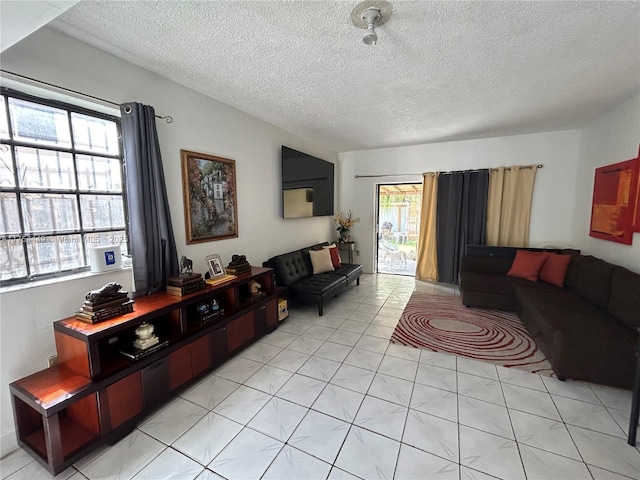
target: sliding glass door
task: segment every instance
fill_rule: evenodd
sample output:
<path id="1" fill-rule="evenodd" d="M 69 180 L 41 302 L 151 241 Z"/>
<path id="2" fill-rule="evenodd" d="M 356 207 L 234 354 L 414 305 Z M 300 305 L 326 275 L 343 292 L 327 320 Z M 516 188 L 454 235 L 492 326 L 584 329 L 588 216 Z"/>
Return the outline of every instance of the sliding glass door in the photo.
<path id="1" fill-rule="evenodd" d="M 422 183 L 397 183 L 395 184 L 381 184 L 377 186 L 377 256 L 376 265 L 378 273 L 385 273 L 411 276 L 415 276 L 417 244 L 420 225 L 420 211 L 422 200 Z"/>

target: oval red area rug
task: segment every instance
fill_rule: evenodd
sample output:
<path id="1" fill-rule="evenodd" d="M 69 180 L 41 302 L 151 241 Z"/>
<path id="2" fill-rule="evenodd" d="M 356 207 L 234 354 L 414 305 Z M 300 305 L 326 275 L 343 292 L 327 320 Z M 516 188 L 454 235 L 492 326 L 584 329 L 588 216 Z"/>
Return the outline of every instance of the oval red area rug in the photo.
<path id="1" fill-rule="evenodd" d="M 391 338 L 391 342 L 438 352 L 453 354 L 506 367 L 512 367 L 543 375 L 553 376 L 550 363 L 514 313 L 464 307 L 459 297 L 434 295 L 415 291 L 406 306 Z"/>

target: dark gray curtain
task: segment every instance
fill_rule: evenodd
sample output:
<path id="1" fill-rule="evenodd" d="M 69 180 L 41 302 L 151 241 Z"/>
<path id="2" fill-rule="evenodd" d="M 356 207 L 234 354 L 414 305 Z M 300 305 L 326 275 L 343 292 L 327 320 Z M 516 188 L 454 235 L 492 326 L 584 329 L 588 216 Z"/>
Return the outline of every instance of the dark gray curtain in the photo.
<path id="1" fill-rule="evenodd" d="M 436 232 L 438 281 L 449 283 L 458 283 L 458 274 L 462 257 L 465 253 L 467 245 L 485 245 L 487 203 L 489 178 L 489 170 L 483 170 L 455 172 L 441 174 L 438 178 Z"/>
<path id="2" fill-rule="evenodd" d="M 155 114 L 153 107 L 135 103 L 121 104 L 121 110 L 126 182 L 126 191 L 129 225 L 129 237 L 133 268 L 136 296 L 141 296 L 165 289 L 167 276 L 177 275 L 179 271 L 175 241 L 170 216 L 161 156 L 157 134 Z"/>

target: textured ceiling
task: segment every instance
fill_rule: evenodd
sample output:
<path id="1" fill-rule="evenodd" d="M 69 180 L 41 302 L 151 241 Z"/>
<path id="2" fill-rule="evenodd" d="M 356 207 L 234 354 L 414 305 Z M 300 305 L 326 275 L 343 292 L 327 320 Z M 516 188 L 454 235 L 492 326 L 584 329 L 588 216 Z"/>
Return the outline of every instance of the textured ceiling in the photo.
<path id="1" fill-rule="evenodd" d="M 77 3 L 77 0 L 65 0 L 43 1 L 38 0 L 24 1 L 4 0 L 0 2 L 0 21 L 1 25 L 0 34 L 0 46 L 2 51 L 10 47 L 52 20 L 59 15 L 72 6 Z"/>
<path id="2" fill-rule="evenodd" d="M 393 1 L 390 21 L 377 29 L 379 44 L 366 47 L 361 39 L 365 31 L 354 27 L 349 14 L 359 1 L 98 1 L 81 1 L 50 24 L 71 36 L 336 151 L 343 151 L 579 128 L 640 92 L 640 2 L 485 2 Z"/>

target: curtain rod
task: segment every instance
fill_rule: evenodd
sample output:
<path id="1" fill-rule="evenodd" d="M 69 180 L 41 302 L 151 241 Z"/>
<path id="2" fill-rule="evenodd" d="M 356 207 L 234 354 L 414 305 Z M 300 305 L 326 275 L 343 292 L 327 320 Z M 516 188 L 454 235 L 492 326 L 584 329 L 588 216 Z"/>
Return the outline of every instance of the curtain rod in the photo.
<path id="1" fill-rule="evenodd" d="M 88 94 L 81 92 L 57 85 L 43 81 L 30 77 L 13 72 L 4 69 L 0 69 L 0 72 L 14 76 L 23 79 L 31 81 L 36 83 L 79 95 L 96 100 L 112 105 L 119 107 L 121 106 L 121 104 Z M 155 115 L 156 118 L 165 120 L 167 124 L 168 123 L 172 123 L 173 119 L 171 116 L 163 116 Z"/>
<path id="2" fill-rule="evenodd" d="M 540 164 L 536 165 L 532 165 L 522 166 L 518 166 L 522 169 L 527 169 L 536 167 L 537 169 L 543 168 L 543 164 Z M 509 170 L 513 167 L 504 167 L 505 170 Z M 497 170 L 500 168 L 491 168 L 488 170 Z"/>
<path id="3" fill-rule="evenodd" d="M 418 176 L 422 175 L 422 173 L 419 173 L 415 174 L 398 174 L 378 175 L 354 175 L 354 178 L 368 178 L 387 177 L 392 177 L 413 176 Z"/>
<path id="4" fill-rule="evenodd" d="M 377 175 L 354 175 L 354 178 L 370 178 L 391 177 L 414 176 L 420 176 L 429 173 L 434 174 L 437 172 L 422 172 L 424 173 L 406 174 L 399 174 Z M 527 169 L 535 167 L 539 169 L 543 168 L 543 164 L 534 165 L 522 166 L 519 168 Z M 512 167 L 505 167 L 504 170 L 510 170 Z M 488 170 L 498 170 L 498 168 L 492 168 Z M 451 173 L 453 172 L 442 172 L 444 174 Z M 468 170 L 474 172 L 480 170 Z"/>

